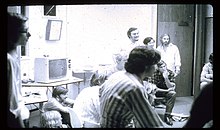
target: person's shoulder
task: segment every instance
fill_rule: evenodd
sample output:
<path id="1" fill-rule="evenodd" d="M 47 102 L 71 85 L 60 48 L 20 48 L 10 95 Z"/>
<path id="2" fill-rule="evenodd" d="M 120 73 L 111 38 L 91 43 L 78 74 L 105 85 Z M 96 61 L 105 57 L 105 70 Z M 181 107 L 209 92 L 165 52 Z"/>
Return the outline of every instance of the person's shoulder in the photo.
<path id="1" fill-rule="evenodd" d="M 206 63 L 205 63 L 203 67 L 207 67 L 207 68 L 213 65 L 209 62 L 208 62 Z"/>
<path id="2" fill-rule="evenodd" d="M 157 49 L 162 47 L 162 44 L 160 44 L 155 48 Z"/>
<path id="3" fill-rule="evenodd" d="M 169 46 L 174 48 L 178 49 L 178 46 L 173 43 L 169 43 Z"/>

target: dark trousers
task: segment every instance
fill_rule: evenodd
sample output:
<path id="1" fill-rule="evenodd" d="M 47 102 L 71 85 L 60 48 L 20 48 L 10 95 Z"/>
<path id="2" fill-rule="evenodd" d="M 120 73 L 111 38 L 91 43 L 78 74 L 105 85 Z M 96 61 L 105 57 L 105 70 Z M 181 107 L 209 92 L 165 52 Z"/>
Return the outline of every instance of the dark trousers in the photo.
<path id="1" fill-rule="evenodd" d="M 72 129 L 73 127 L 71 125 L 70 114 L 68 113 L 60 112 L 62 119 L 62 123 L 65 124 L 69 125 Z"/>
<path id="2" fill-rule="evenodd" d="M 15 115 L 8 110 L 7 115 L 7 127 L 12 128 L 22 128 L 22 124 L 20 123 L 19 118 L 16 118 Z"/>
<path id="3" fill-rule="evenodd" d="M 176 98 L 176 92 L 175 91 L 163 92 L 158 91 L 155 95 L 157 96 L 155 97 L 164 97 L 165 99 L 164 105 L 165 104 L 166 105 L 166 109 L 165 113 L 172 113 L 172 110 L 174 106 Z"/>

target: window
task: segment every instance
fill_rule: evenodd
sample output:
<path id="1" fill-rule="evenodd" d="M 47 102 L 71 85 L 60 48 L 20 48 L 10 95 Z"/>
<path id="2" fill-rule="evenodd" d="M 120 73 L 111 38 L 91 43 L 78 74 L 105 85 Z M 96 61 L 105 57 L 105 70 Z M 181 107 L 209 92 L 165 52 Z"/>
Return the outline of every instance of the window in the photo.
<path id="1" fill-rule="evenodd" d="M 56 16 L 56 6 L 54 5 L 50 5 L 52 6 L 44 6 L 44 15 L 47 16 Z"/>

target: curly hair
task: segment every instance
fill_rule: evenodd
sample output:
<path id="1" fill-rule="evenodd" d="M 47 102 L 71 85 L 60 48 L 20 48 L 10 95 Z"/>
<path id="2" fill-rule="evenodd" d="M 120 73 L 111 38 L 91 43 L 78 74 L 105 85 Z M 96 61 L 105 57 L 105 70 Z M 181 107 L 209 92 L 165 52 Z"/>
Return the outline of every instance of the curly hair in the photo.
<path id="1" fill-rule="evenodd" d="M 59 128 L 60 126 L 61 124 L 62 126 L 62 119 L 61 114 L 57 111 L 53 110 L 51 111 L 47 111 L 42 113 L 40 117 L 40 124 L 42 128 Z"/>
<path id="2" fill-rule="evenodd" d="M 90 82 L 90 86 L 92 87 L 93 86 L 97 86 L 98 84 L 98 86 L 104 83 L 104 82 L 107 78 L 107 73 L 106 75 L 105 71 L 98 70 L 96 71 L 91 75 Z"/>
<path id="3" fill-rule="evenodd" d="M 161 57 L 160 52 L 154 49 L 151 49 L 146 46 L 138 46 L 136 47 L 130 52 L 129 57 L 126 63 L 125 62 L 125 67 L 126 71 L 131 73 L 134 74 L 139 74 L 144 72 L 146 67 L 147 66 L 151 66 L 156 64 L 160 61 Z"/>

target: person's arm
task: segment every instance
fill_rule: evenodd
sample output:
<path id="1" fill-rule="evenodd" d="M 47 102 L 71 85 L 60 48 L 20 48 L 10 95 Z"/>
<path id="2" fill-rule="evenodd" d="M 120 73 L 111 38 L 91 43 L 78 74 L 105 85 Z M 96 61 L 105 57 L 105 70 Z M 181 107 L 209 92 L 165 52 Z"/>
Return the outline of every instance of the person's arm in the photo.
<path id="1" fill-rule="evenodd" d="M 208 64 L 205 64 L 202 69 L 202 71 L 200 77 L 200 82 L 208 82 L 208 83 L 213 81 L 212 78 L 213 78 L 213 74 L 209 74 L 208 71 Z"/>
<path id="2" fill-rule="evenodd" d="M 181 61 L 181 59 L 178 47 L 176 45 L 175 58 L 175 70 L 174 74 L 175 72 L 174 76 L 175 78 L 178 74 L 179 76 L 180 71 Z"/>
<path id="3" fill-rule="evenodd" d="M 148 101 L 147 97 L 144 96 L 144 92 L 142 92 L 139 88 L 135 88 L 137 89 L 133 90 L 130 92 L 129 93 L 126 101 L 128 101 L 130 105 L 131 103 L 132 105 L 132 112 L 133 112 L 136 119 L 137 119 L 138 123 L 139 124 L 141 128 L 162 128 L 164 127 L 162 122 L 160 118 L 156 112 L 152 109 L 152 107 Z"/>
<path id="4" fill-rule="evenodd" d="M 49 110 L 55 110 L 60 111 L 66 113 L 70 112 L 68 111 L 68 107 L 65 107 L 61 104 L 54 98 L 51 98 L 44 106 L 44 110 L 48 111 Z"/>
<path id="5" fill-rule="evenodd" d="M 64 106 L 71 107 L 72 108 L 74 104 L 74 100 L 69 98 L 66 98 L 64 102 L 62 102 L 66 105 Z"/>
<path id="6" fill-rule="evenodd" d="M 175 81 L 174 76 L 176 74 L 172 74 L 171 71 L 165 70 L 167 71 L 163 72 L 163 76 L 165 81 L 165 83 L 168 89 L 170 89 L 174 90 L 176 85 L 175 84 L 173 81 Z"/>
<path id="7" fill-rule="evenodd" d="M 180 74 L 180 66 L 178 65 L 179 66 L 175 66 L 175 73 L 174 77 L 175 77 Z"/>
<path id="8" fill-rule="evenodd" d="M 10 54 L 7 54 L 7 80 L 8 78 L 7 82 L 8 96 L 8 102 L 7 113 L 8 118 L 7 123 L 9 126 L 10 127 L 18 127 L 25 128 L 25 126 L 23 120 L 21 116 L 21 109 L 19 107 L 18 93 L 15 91 L 18 89 L 17 86 L 15 86 L 13 78 L 16 75 L 12 75 L 14 74 L 13 71 L 16 68 L 13 68 L 14 64 L 13 66 L 12 58 Z M 11 124 L 16 124 L 16 126 L 11 126 Z M 11 122 L 12 121 L 14 122 Z"/>
<path id="9" fill-rule="evenodd" d="M 168 89 L 164 89 L 158 88 L 157 87 L 156 92 L 169 92 L 169 90 Z"/>

